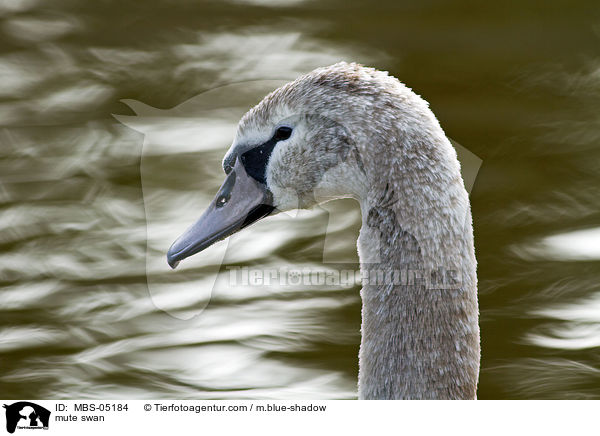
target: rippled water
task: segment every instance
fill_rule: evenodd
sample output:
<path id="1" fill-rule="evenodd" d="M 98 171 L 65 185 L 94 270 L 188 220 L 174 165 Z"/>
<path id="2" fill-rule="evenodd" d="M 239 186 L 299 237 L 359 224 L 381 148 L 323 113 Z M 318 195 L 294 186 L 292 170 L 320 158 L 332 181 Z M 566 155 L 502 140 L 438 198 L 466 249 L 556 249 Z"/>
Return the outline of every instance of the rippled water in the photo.
<path id="1" fill-rule="evenodd" d="M 0 0 L 0 287 L 0 396 L 6 398 L 153 398 L 355 398 L 360 319 L 359 286 L 231 286 L 227 267 L 294 268 L 335 268 L 323 261 L 323 254 L 356 268 L 355 242 L 360 222 L 359 209 L 348 199 L 315 210 L 269 218 L 170 272 L 163 255 L 173 238 L 198 215 L 222 182 L 220 160 L 231 142 L 238 115 L 263 95 L 265 86 L 340 60 L 357 61 L 390 71 L 428 100 L 448 134 L 484 160 L 471 194 L 479 265 L 482 353 L 479 398 L 600 398 L 600 287 L 598 280 L 600 253 L 600 115 L 600 11 L 596 2 L 497 2 L 478 5 L 471 2 L 353 2 L 286 0 L 100 2 Z M 218 88 L 244 83 L 234 102 Z"/>

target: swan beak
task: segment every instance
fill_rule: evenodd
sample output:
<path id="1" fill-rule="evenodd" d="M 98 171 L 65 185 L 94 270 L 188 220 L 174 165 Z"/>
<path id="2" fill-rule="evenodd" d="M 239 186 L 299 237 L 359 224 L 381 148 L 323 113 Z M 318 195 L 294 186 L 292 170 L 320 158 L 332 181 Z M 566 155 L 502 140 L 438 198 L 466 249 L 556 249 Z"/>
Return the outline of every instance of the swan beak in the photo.
<path id="1" fill-rule="evenodd" d="M 167 261 L 171 268 L 176 268 L 180 261 L 201 251 L 271 213 L 275 209 L 272 205 L 272 195 L 265 185 L 249 176 L 238 158 L 234 167 L 228 175 L 212 202 L 196 223 L 186 230 L 172 245 L 167 254 Z"/>

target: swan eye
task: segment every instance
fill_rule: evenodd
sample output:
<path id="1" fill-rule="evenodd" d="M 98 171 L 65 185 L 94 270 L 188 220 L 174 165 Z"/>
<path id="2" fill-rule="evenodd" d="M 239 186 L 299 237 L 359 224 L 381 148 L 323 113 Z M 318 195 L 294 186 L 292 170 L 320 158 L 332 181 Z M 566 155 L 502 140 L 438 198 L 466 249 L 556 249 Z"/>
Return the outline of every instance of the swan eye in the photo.
<path id="1" fill-rule="evenodd" d="M 285 140 L 289 138 L 291 136 L 292 132 L 292 128 L 286 126 L 282 126 L 277 129 L 273 138 L 277 141 Z"/>

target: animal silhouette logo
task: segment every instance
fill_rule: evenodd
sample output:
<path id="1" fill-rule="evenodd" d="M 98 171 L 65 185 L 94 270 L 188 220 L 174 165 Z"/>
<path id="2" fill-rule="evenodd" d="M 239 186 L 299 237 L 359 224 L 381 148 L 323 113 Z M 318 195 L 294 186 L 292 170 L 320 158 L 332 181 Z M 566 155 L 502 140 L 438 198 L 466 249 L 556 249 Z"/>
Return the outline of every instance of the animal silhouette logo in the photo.
<path id="1" fill-rule="evenodd" d="M 417 239 L 410 233 L 402 229 L 398 221 L 393 206 L 398 201 L 393 190 L 391 190 L 388 183 L 385 187 L 384 191 L 379 200 L 378 204 L 371 208 L 368 213 L 367 220 L 367 225 L 372 228 L 378 230 L 379 234 L 380 254 L 379 262 L 390 255 L 385 250 L 383 241 L 388 238 L 398 251 L 411 251 L 417 259 L 421 259 L 421 250 Z M 418 264 L 411 267 L 417 268 Z"/>
<path id="2" fill-rule="evenodd" d="M 48 429 L 51 412 L 45 408 L 32 402 L 21 401 L 8 405 L 2 405 L 6 410 L 6 428 L 9 433 L 14 433 L 17 428 L 22 429 Z"/>
<path id="3" fill-rule="evenodd" d="M 175 286 L 169 278 L 173 274 L 163 255 L 179 234 L 179 230 L 188 226 L 197 219 L 197 211 L 205 209 L 207 200 L 214 192 L 206 189 L 205 183 L 209 178 L 220 183 L 222 178 L 221 160 L 236 131 L 238 122 L 245 112 L 265 95 L 284 85 L 295 76 L 295 72 L 287 80 L 254 80 L 237 82 L 213 87 L 169 109 L 157 109 L 134 100 L 122 100 L 133 111 L 135 115 L 115 115 L 116 120 L 144 135 L 140 145 L 140 173 L 146 222 L 146 264 L 148 292 L 155 306 L 178 319 L 189 319 L 201 313 L 209 303 L 215 289 L 229 289 L 232 285 L 229 274 L 222 274 L 222 265 L 244 263 L 246 250 L 237 249 L 245 243 L 248 233 L 237 233 L 203 252 L 202 259 L 194 265 L 193 261 L 178 267 L 178 291 L 194 297 L 194 301 L 185 311 L 171 304 Z M 322 179 L 313 177 L 335 169 L 343 163 L 355 164 L 358 171 L 365 174 L 365 163 L 355 142 L 353 132 L 340 120 L 327 119 L 323 115 L 303 114 L 314 124 L 326 126 L 321 135 L 314 137 L 313 146 L 319 149 L 323 158 L 313 164 L 320 165 L 319 171 L 304 174 L 302 190 L 293 186 L 287 194 L 299 204 L 302 194 L 309 196 Z M 356 243 L 340 237 L 341 232 L 334 230 L 340 222 L 348 220 L 348 210 L 333 203 L 320 204 L 312 211 L 321 214 L 311 232 L 324 234 L 322 252 L 324 264 L 355 264 Z M 392 236 L 399 229 L 392 205 L 395 198 L 392 192 L 388 193 L 370 212 L 367 223 L 376 235 Z M 470 192 L 482 161 L 467 149 L 452 141 L 459 158 L 466 189 Z M 418 245 L 415 238 L 404 231 L 401 242 L 408 248 Z M 308 212 L 296 211 L 278 215 L 280 220 L 307 216 Z M 341 142 L 338 148 L 330 148 L 332 137 Z M 197 162 L 203 162 L 201 171 L 205 175 L 199 176 Z M 356 223 L 361 223 L 360 214 L 355 214 Z M 164 180 L 174 180 L 172 185 L 166 186 Z"/>

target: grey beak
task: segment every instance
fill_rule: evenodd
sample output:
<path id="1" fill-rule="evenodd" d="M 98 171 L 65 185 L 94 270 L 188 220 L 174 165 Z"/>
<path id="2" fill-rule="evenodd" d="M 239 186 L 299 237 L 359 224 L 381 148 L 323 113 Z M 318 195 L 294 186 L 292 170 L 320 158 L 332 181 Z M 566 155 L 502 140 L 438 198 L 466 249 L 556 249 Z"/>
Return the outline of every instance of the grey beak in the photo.
<path id="1" fill-rule="evenodd" d="M 272 195 L 266 186 L 248 175 L 243 165 L 238 158 L 234 167 L 225 180 L 214 199 L 198 221 L 185 231 L 172 245 L 167 254 L 167 262 L 174 270 L 180 261 L 199 252 L 258 220 L 270 214 L 274 209 L 272 202 Z"/>

